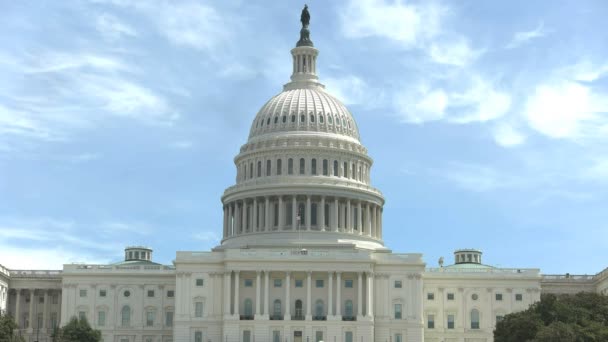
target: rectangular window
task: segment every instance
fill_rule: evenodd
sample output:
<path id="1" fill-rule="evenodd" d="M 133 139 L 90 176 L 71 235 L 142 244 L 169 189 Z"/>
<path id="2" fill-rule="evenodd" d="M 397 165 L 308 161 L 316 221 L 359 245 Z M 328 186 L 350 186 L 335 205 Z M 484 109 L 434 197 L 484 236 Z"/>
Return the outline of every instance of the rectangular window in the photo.
<path id="1" fill-rule="evenodd" d="M 433 329 L 435 328 L 434 323 L 434 315 L 430 314 L 427 317 L 427 328 L 429 329 Z"/>
<path id="2" fill-rule="evenodd" d="M 39 329 L 42 327 L 43 319 L 43 314 L 41 313 L 40 312 L 37 316 L 37 324 L 36 328 Z"/>
<path id="3" fill-rule="evenodd" d="M 167 311 L 165 315 L 165 325 L 169 327 L 173 326 L 173 317 L 174 313 L 170 311 Z"/>
<path id="4" fill-rule="evenodd" d="M 315 342 L 322 342 L 323 340 L 323 332 L 321 331 L 316 331 L 315 334 Z"/>
<path id="5" fill-rule="evenodd" d="M 147 292 L 147 296 L 150 297 L 154 297 L 155 293 L 154 294 L 154 290 L 148 290 Z"/>
<path id="6" fill-rule="evenodd" d="M 454 293 L 447 293 L 447 300 L 454 300 Z"/>
<path id="7" fill-rule="evenodd" d="M 397 342 L 403 342 L 402 334 L 398 334 L 400 333 L 396 334 L 395 333 L 395 337 L 394 341 Z"/>
<path id="8" fill-rule="evenodd" d="M 281 287 L 282 285 L 282 279 L 275 279 L 273 280 L 274 286 L 275 287 Z"/>
<path id="9" fill-rule="evenodd" d="M 253 279 L 245 279 L 244 282 L 244 286 L 247 287 L 253 287 Z"/>
<path id="10" fill-rule="evenodd" d="M 455 325 L 455 316 L 451 314 L 450 314 L 448 315 L 447 316 L 447 329 L 454 329 Z"/>
<path id="11" fill-rule="evenodd" d="M 57 327 L 57 313 L 55 312 L 53 313 L 51 313 L 51 328 L 53 328 L 53 329 Z"/>
<path id="12" fill-rule="evenodd" d="M 296 279 L 295 282 L 295 287 L 298 288 L 302 288 L 303 286 L 303 280 L 301 279 Z"/>
<path id="13" fill-rule="evenodd" d="M 278 330 L 274 330 L 273 333 L 273 338 L 272 342 L 281 342 L 280 331 Z"/>
<path id="14" fill-rule="evenodd" d="M 299 164 L 299 174 L 303 175 L 305 172 L 305 159 L 301 158 Z"/>
<path id="15" fill-rule="evenodd" d="M 402 319 L 402 304 L 394 304 L 394 319 Z"/>
<path id="16" fill-rule="evenodd" d="M 317 173 L 317 166 L 316 159 L 312 159 L 311 162 L 311 171 L 312 175 L 316 175 Z"/>
<path id="17" fill-rule="evenodd" d="M 146 314 L 146 326 L 152 326 L 154 325 L 155 317 L 155 312 L 153 311 L 148 311 Z"/>
<path id="18" fill-rule="evenodd" d="M 87 290 L 85 289 L 80 289 L 79 293 L 80 295 L 80 297 L 86 297 L 87 295 Z"/>
<path id="19" fill-rule="evenodd" d="M 195 305 L 195 317 L 199 318 L 203 317 L 203 303 L 201 302 L 196 302 Z"/>
<path id="20" fill-rule="evenodd" d="M 195 332 L 194 341 L 197 342 L 203 342 L 202 332 L 201 331 L 197 331 Z"/>
<path id="21" fill-rule="evenodd" d="M 276 175 L 281 175 L 282 173 L 282 161 L 281 159 L 277 159 L 276 170 Z"/>
<path id="22" fill-rule="evenodd" d="M 353 280 L 349 279 L 346 279 L 344 282 L 344 287 L 347 288 L 353 288 Z"/>
<path id="23" fill-rule="evenodd" d="M 329 160 L 325 159 L 323 161 L 323 174 L 324 176 L 328 176 L 329 175 L 328 166 L 328 161 Z"/>
<path id="24" fill-rule="evenodd" d="M 200 278 L 196 279 L 196 286 L 197 286 L 201 287 L 204 286 L 204 279 Z"/>
<path id="25" fill-rule="evenodd" d="M 515 296 L 515 300 L 518 301 L 522 301 L 523 299 L 523 295 L 521 294 L 516 294 Z"/>
<path id="26" fill-rule="evenodd" d="M 99 292 L 99 296 L 102 297 L 106 297 L 107 295 L 107 291 L 105 289 L 101 289 Z"/>
<path id="27" fill-rule="evenodd" d="M 504 316 L 500 315 L 497 315 L 496 318 L 496 323 L 497 323 L 503 320 Z"/>
<path id="28" fill-rule="evenodd" d="M 495 296 L 495 300 L 498 301 L 502 301 L 503 299 L 503 297 L 501 293 L 496 293 Z"/>
<path id="29" fill-rule="evenodd" d="M 251 342 L 251 331 L 249 330 L 244 330 L 243 333 L 243 342 Z"/>
<path id="30" fill-rule="evenodd" d="M 402 288 L 402 281 L 400 280 L 396 280 L 394 283 L 394 288 Z"/>
<path id="31" fill-rule="evenodd" d="M 427 293 L 427 300 L 434 300 L 434 293 Z"/>
<path id="32" fill-rule="evenodd" d="M 349 331 L 345 332 L 345 342 L 353 342 L 353 333 Z"/>
<path id="33" fill-rule="evenodd" d="M 86 313 L 84 311 L 80 311 L 78 315 L 78 316 L 80 320 L 86 319 Z"/>
<path id="34" fill-rule="evenodd" d="M 102 326 L 101 327 L 105 326 L 105 321 L 106 317 L 105 315 L 105 311 L 99 311 L 98 314 L 98 326 Z"/>
<path id="35" fill-rule="evenodd" d="M 343 164 L 343 177 L 346 178 L 347 176 L 348 168 L 348 164 L 349 163 L 345 162 Z"/>
<path id="36" fill-rule="evenodd" d="M 322 279 L 318 279 L 314 282 L 316 283 L 316 287 L 319 288 L 323 288 L 324 286 L 324 280 Z"/>
<path id="37" fill-rule="evenodd" d="M 44 297 L 42 296 L 40 297 L 39 298 L 39 303 L 42 304 L 44 303 Z"/>
<path id="38" fill-rule="evenodd" d="M 175 294 L 174 290 L 168 290 L 167 293 L 167 297 L 172 298 L 176 295 Z"/>
<path id="39" fill-rule="evenodd" d="M 293 159 L 289 158 L 291 159 L 288 159 L 288 174 L 291 175 L 293 174 Z"/>
<path id="40" fill-rule="evenodd" d="M 53 295 L 52 298 L 52 304 L 58 304 L 58 295 Z"/>

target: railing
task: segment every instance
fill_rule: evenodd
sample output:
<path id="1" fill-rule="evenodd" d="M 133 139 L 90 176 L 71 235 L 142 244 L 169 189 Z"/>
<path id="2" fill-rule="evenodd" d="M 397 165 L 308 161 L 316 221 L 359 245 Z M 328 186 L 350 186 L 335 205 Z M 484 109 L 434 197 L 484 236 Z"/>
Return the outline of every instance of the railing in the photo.
<path id="1" fill-rule="evenodd" d="M 173 271 L 176 269 L 172 266 L 168 265 L 91 265 L 71 264 L 64 266 L 64 270 L 68 272 L 73 271 L 84 272 L 82 271 L 101 272 L 124 271 L 132 272 L 130 271 Z"/>
<path id="2" fill-rule="evenodd" d="M 10 270 L 10 277 L 37 278 L 56 278 L 61 277 L 62 271 L 58 270 Z"/>
<path id="3" fill-rule="evenodd" d="M 576 281 L 590 281 L 594 280 L 595 276 L 593 275 L 574 275 L 566 274 L 564 275 L 544 275 L 542 276 L 543 280 L 557 280 Z"/>
<path id="4" fill-rule="evenodd" d="M 342 316 L 342 321 L 356 321 L 356 316 Z"/>
<path id="5" fill-rule="evenodd" d="M 240 315 L 240 320 L 253 320 L 254 318 L 254 316 L 252 315 Z"/>
<path id="6" fill-rule="evenodd" d="M 315 321 L 323 321 L 327 320 L 327 316 L 314 316 L 311 318 Z"/>
<path id="7" fill-rule="evenodd" d="M 282 320 L 284 319 L 283 315 L 271 315 L 270 318 L 270 320 Z"/>
<path id="8" fill-rule="evenodd" d="M 533 275 L 539 275 L 539 269 L 525 269 L 503 268 L 481 268 L 469 267 L 471 268 L 463 267 L 454 268 L 448 267 L 442 267 L 440 268 L 427 268 L 426 271 L 428 273 L 480 273 L 503 274 L 510 274 Z"/>

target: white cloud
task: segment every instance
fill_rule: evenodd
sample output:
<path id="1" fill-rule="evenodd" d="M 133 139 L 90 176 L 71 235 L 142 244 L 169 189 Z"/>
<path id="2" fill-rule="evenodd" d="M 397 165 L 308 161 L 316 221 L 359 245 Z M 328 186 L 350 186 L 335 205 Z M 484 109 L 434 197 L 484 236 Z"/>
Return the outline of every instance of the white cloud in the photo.
<path id="1" fill-rule="evenodd" d="M 109 14 L 102 14 L 97 17 L 96 24 L 96 28 L 106 39 L 111 40 L 115 40 L 120 39 L 124 37 L 136 37 L 138 34 L 136 30 L 132 27 L 114 16 Z"/>
<path id="2" fill-rule="evenodd" d="M 468 191 L 477 192 L 487 192 L 509 187 L 516 186 L 519 182 L 510 175 L 503 173 L 492 167 L 484 165 L 472 163 L 452 162 L 446 166 L 439 170 L 430 170 L 436 175 L 442 178 L 460 188 Z"/>
<path id="3" fill-rule="evenodd" d="M 523 134 L 516 130 L 513 126 L 509 124 L 501 123 L 494 128 L 493 133 L 494 139 L 497 144 L 504 147 L 512 147 L 520 145 L 525 142 L 526 138 Z"/>
<path id="4" fill-rule="evenodd" d="M 341 77 L 324 77 L 322 80 L 329 92 L 347 105 L 359 105 L 370 108 L 379 105 L 382 101 L 384 97 L 383 94 L 369 86 L 364 80 L 357 76 L 353 75 L 348 75 Z"/>
<path id="5" fill-rule="evenodd" d="M 425 40 L 436 35 L 439 31 L 440 20 L 444 13 L 444 9 L 435 4 L 427 3 L 423 5 L 405 4 L 400 1 L 394 2 L 389 2 L 382 0 L 352 0 L 341 10 L 342 22 L 342 31 L 348 38 L 360 38 L 376 36 L 383 37 L 399 42 L 409 47 L 418 45 Z"/>
<path id="6" fill-rule="evenodd" d="M 482 50 L 475 50 L 471 47 L 469 42 L 465 37 L 457 35 L 448 39 L 446 38 L 441 38 L 432 42 L 428 52 L 432 60 L 437 63 L 450 65 L 459 67 L 463 67 L 470 64 L 476 60 L 483 52 Z"/>
<path id="7" fill-rule="evenodd" d="M 69 248 L 55 247 L 54 248 L 45 246 L 40 248 L 32 247 L 17 247 L 9 243 L 0 242 L 0 248 L 2 251 L 2 265 L 10 269 L 19 270 L 61 270 L 65 264 L 80 262 L 95 264 L 106 264 L 111 261 L 107 258 L 92 255 L 89 251 L 76 252 Z"/>
<path id="8" fill-rule="evenodd" d="M 510 49 L 518 47 L 534 39 L 538 38 L 543 37 L 550 32 L 544 28 L 544 24 L 542 21 L 534 30 L 528 31 L 516 32 L 513 37 L 511 41 L 505 48 Z"/>
<path id="9" fill-rule="evenodd" d="M 589 87 L 570 81 L 563 81 L 539 85 L 527 101 L 525 109 L 525 117 L 532 128 L 545 135 L 554 138 L 575 138 L 592 133 L 607 124 L 608 118 L 598 116 L 599 113 L 608 111 L 608 104 L 604 98 L 593 93 Z"/>

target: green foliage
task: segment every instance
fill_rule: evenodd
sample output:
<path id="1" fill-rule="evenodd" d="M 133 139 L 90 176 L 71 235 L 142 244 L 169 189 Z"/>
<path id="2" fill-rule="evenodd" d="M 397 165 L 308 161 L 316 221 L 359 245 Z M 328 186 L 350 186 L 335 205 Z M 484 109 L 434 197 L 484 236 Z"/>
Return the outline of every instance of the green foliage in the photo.
<path id="1" fill-rule="evenodd" d="M 501 321 L 497 323 L 494 333 L 494 342 L 593 342 L 608 341 L 608 296 L 593 293 L 582 292 L 575 295 L 562 295 L 546 294 L 541 296 L 541 301 L 531 306 L 528 310 L 508 315 Z"/>
<path id="2" fill-rule="evenodd" d="M 23 337 L 17 335 L 18 327 L 14 320 L 14 318 L 8 315 L 0 315 L 0 342 L 20 342 L 24 341 Z"/>
<path id="3" fill-rule="evenodd" d="M 101 331 L 92 329 L 88 322 L 86 318 L 78 319 L 75 317 L 73 317 L 68 324 L 63 327 L 59 329 L 54 333 L 53 340 L 59 342 L 101 342 Z"/>

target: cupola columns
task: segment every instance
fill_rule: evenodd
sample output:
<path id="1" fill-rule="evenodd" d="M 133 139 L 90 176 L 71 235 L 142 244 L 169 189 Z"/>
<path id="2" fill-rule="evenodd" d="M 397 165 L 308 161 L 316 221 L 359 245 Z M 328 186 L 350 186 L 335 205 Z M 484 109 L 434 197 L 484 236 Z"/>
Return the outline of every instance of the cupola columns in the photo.
<path id="1" fill-rule="evenodd" d="M 305 6 L 301 15 L 302 28 L 300 31 L 300 38 L 295 48 L 291 50 L 293 61 L 293 69 L 290 82 L 284 86 L 284 90 L 288 90 L 302 88 L 324 88 L 324 85 L 318 82 L 318 78 L 316 72 L 316 62 L 319 51 L 315 48 L 310 36 L 309 26 L 310 16 L 307 6 Z"/>

